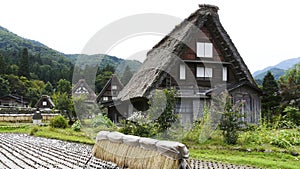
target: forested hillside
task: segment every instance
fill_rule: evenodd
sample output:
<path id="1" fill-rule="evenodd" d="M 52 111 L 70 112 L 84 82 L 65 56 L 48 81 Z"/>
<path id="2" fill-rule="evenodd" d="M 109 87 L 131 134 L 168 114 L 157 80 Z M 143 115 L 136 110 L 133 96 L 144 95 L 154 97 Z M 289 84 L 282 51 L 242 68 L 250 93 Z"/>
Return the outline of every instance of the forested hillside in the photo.
<path id="1" fill-rule="evenodd" d="M 120 79 L 124 76 L 128 80 L 141 64 L 140 62 L 131 60 L 125 60 L 112 56 L 100 54 L 96 55 L 66 54 L 57 51 L 48 47 L 37 41 L 26 39 L 19 36 L 0 26 L 0 97 L 9 94 L 13 94 L 23 96 L 31 99 L 31 106 L 33 106 L 38 98 L 43 94 L 52 95 L 54 91 L 58 91 L 59 81 L 64 82 L 68 81 L 71 85 L 72 79 L 75 84 L 80 78 L 85 78 L 91 85 L 95 84 L 96 93 L 99 93 L 112 74 L 116 73 Z M 90 72 L 91 68 L 96 74 L 80 74 L 83 72 Z M 73 77 L 74 71 L 78 74 L 75 78 Z M 70 91 L 63 91 L 66 92 L 70 94 Z M 127 73 L 122 73 L 126 70 L 127 70 Z"/>
<path id="2" fill-rule="evenodd" d="M 73 71 L 73 65 L 71 61 L 64 56 L 65 55 L 46 46 L 36 41 L 25 39 L 13 33 L 2 27 L 0 27 L 0 59 L 2 59 L 1 68 L 2 73 L 9 74 L 20 75 L 20 69 L 21 71 L 23 66 L 22 57 L 22 51 L 25 47 L 28 51 L 28 55 L 29 73 L 31 79 L 38 79 L 46 82 L 48 81 L 54 84 L 60 79 L 66 79 L 71 80 L 71 75 Z"/>

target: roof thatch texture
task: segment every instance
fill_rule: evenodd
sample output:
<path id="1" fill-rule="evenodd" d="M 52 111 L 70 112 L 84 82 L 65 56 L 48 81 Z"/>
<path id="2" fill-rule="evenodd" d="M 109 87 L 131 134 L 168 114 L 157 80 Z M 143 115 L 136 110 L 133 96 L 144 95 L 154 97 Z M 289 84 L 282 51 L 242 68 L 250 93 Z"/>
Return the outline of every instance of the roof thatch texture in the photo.
<path id="1" fill-rule="evenodd" d="M 145 97 L 162 82 L 165 76 L 165 72 L 169 72 L 173 65 L 180 60 L 179 56 L 185 47 L 189 46 L 192 50 L 194 48 L 188 45 L 189 43 L 200 30 L 200 28 L 206 25 L 213 37 L 219 42 L 218 46 L 224 54 L 227 61 L 234 65 L 236 73 L 239 72 L 239 81 L 244 81 L 245 80 L 256 86 L 251 74 L 227 33 L 222 26 L 219 20 L 218 12 L 218 7 L 210 5 L 199 5 L 200 9 L 193 13 L 179 25 L 177 26 L 147 53 L 147 58 L 141 66 L 139 70 L 135 73 L 129 82 L 119 94 L 117 99 L 123 101 L 139 97 Z"/>

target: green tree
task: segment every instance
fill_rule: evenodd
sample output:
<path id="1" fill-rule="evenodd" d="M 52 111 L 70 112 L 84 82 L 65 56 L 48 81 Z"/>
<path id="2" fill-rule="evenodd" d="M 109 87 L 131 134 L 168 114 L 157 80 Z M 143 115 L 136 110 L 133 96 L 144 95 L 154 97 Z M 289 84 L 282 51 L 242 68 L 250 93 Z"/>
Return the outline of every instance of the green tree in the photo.
<path id="1" fill-rule="evenodd" d="M 22 57 L 20 67 L 20 75 L 25 77 L 28 78 L 30 77 L 29 66 L 28 54 L 28 50 L 27 48 L 23 48 L 22 53 Z"/>
<path id="2" fill-rule="evenodd" d="M 263 81 L 262 88 L 263 92 L 262 103 L 262 118 L 268 123 L 272 123 L 272 120 L 273 116 L 278 115 L 278 108 L 280 104 L 281 98 L 280 94 L 279 93 L 279 88 L 277 83 L 274 77 L 271 72 L 268 72 L 264 78 Z"/>
<path id="3" fill-rule="evenodd" d="M 239 132 L 242 126 L 245 122 L 241 121 L 240 120 L 241 117 L 243 117 L 243 115 L 239 113 L 240 107 L 241 109 L 242 104 L 236 103 L 236 105 L 233 104 L 233 100 L 227 96 L 226 101 L 224 108 L 224 111 L 221 118 L 220 124 L 220 128 L 222 131 L 225 143 L 230 144 L 236 144 L 238 137 Z"/>
<path id="4" fill-rule="evenodd" d="M 284 110 L 283 112 L 287 114 L 286 115 L 288 119 L 288 120 L 292 122 L 298 126 L 300 125 L 300 113 L 299 109 L 291 106 L 287 106 Z"/>
<path id="5" fill-rule="evenodd" d="M 8 81 L 0 76 L 0 96 L 2 96 L 6 95 L 10 93 L 10 86 Z"/>
<path id="6" fill-rule="evenodd" d="M 53 98 L 53 101 L 55 105 L 55 108 L 61 111 L 62 113 L 63 114 L 69 118 L 69 121 L 73 121 L 72 117 L 73 103 L 71 98 L 69 98 L 68 93 L 65 92 L 63 93 L 58 92 L 54 94 L 52 98 Z"/>
<path id="7" fill-rule="evenodd" d="M 19 66 L 18 66 L 15 64 L 10 64 L 12 65 L 8 66 L 7 70 L 7 74 L 9 74 L 18 75 L 19 71 Z"/>
<path id="8" fill-rule="evenodd" d="M 133 75 L 131 71 L 129 66 L 126 66 L 125 70 L 122 76 L 121 81 L 123 84 L 124 85 L 125 85 L 129 82 Z"/>
<path id="9" fill-rule="evenodd" d="M 37 88 L 33 88 L 32 87 L 28 88 L 26 95 L 26 98 L 29 98 L 30 100 L 30 106 L 33 107 L 34 107 L 41 95 L 40 94 L 38 89 Z"/>
<path id="10" fill-rule="evenodd" d="M 103 89 L 105 85 L 112 76 L 113 72 L 107 71 L 103 71 L 105 72 L 101 72 L 98 76 L 97 74 L 95 82 L 96 93 L 100 93 L 102 89 Z"/>
<path id="11" fill-rule="evenodd" d="M 300 92 L 300 64 L 296 64 L 293 68 L 289 69 L 284 75 L 280 77 L 279 82 L 281 92 L 282 100 L 282 106 L 285 107 L 289 105 L 295 107 L 300 108 L 300 98 L 299 100 Z"/>
<path id="12" fill-rule="evenodd" d="M 57 92 L 71 94 L 71 85 L 70 81 L 69 81 L 65 79 L 60 79 L 57 84 Z"/>
<path id="13" fill-rule="evenodd" d="M 154 96 L 150 99 L 149 103 L 150 107 L 148 111 L 147 112 L 151 117 L 152 118 L 158 115 L 156 114 L 160 112 L 161 112 L 158 117 L 155 121 L 158 125 L 158 132 L 164 132 L 164 136 L 167 137 L 166 133 L 167 129 L 171 127 L 172 124 L 178 120 L 178 116 L 173 111 L 175 107 L 176 102 L 176 98 L 175 97 L 176 91 L 174 90 L 169 90 L 165 89 L 162 91 L 156 90 Z"/>
<path id="14" fill-rule="evenodd" d="M 43 94 L 50 96 L 53 94 L 53 88 L 52 84 L 48 81 L 42 91 L 42 95 Z"/>
<path id="15" fill-rule="evenodd" d="M 9 82 L 12 95 L 13 94 L 17 94 L 21 96 L 25 96 L 27 91 L 27 86 L 25 85 L 29 85 L 29 83 L 28 78 L 27 80 L 25 76 L 21 81 L 20 77 L 19 77 L 15 75 L 11 74 L 10 75 L 6 75 L 2 77 L 7 80 Z"/>
<path id="16" fill-rule="evenodd" d="M 3 57 L 1 53 L 0 54 L 0 74 L 5 74 L 6 72 L 6 65 Z"/>

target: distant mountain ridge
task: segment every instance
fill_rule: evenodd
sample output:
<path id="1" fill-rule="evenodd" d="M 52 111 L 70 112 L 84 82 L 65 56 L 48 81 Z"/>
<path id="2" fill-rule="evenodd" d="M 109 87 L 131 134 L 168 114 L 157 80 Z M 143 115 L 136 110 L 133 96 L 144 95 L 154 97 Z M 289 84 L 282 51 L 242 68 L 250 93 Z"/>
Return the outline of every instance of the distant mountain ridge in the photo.
<path id="1" fill-rule="evenodd" d="M 6 68 L 1 67 L 1 69 L 6 69 L 10 71 L 11 67 L 13 68 L 22 66 L 21 59 L 21 52 L 24 47 L 28 49 L 29 56 L 30 72 L 33 78 L 42 80 L 46 82 L 49 81 L 52 83 L 54 83 L 61 78 L 71 80 L 72 76 L 72 72 L 77 58 L 81 56 L 89 58 L 92 55 L 72 54 L 65 54 L 61 52 L 55 50 L 37 41 L 21 37 L 5 28 L 0 26 L 0 54 L 4 59 L 6 63 Z M 127 65 L 130 67 L 132 72 L 134 72 L 138 69 L 141 64 L 139 61 L 131 60 L 127 60 L 119 58 L 112 56 L 101 54 L 93 55 L 102 58 L 99 68 L 102 68 L 109 64 L 117 69 L 119 75 L 121 75 L 120 71 L 124 70 Z"/>
<path id="2" fill-rule="evenodd" d="M 259 70 L 253 73 L 253 76 L 255 79 L 262 80 L 268 71 L 270 71 L 272 73 L 276 80 L 278 80 L 280 76 L 284 75 L 285 71 L 293 67 L 295 64 L 300 63 L 300 57 L 296 58 L 294 58 L 285 60 L 273 66 L 271 66 L 267 67 L 262 70 Z"/>

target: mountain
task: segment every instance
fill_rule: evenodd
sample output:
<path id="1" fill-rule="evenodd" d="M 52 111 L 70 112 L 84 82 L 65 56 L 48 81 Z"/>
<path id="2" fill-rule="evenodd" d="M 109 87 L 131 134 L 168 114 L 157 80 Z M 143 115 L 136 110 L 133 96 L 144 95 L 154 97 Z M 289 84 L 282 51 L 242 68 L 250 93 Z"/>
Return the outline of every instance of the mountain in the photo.
<path id="1" fill-rule="evenodd" d="M 254 80 L 255 79 L 262 80 L 268 71 L 270 71 L 272 73 L 276 80 L 278 80 L 280 76 L 282 76 L 285 72 L 287 70 L 293 67 L 295 64 L 300 63 L 300 57 L 296 58 L 294 58 L 285 60 L 273 66 L 269 66 L 269 67 L 262 69 L 264 70 L 259 70 L 253 73 Z"/>
<path id="2" fill-rule="evenodd" d="M 131 69 L 131 71 L 135 72 L 141 64 L 140 62 L 131 60 L 126 60 L 118 58 L 114 56 L 104 55 L 101 54 L 92 56 L 87 55 L 75 54 L 65 54 L 50 48 L 43 44 L 37 41 L 24 38 L 17 35 L 7 29 L 0 26 L 0 56 L 5 62 L 5 64 L 0 66 L 4 73 L 9 74 L 13 74 L 18 75 L 18 72 L 22 66 L 21 59 L 22 52 L 23 48 L 27 48 L 29 55 L 30 74 L 30 78 L 35 79 L 41 80 L 45 82 L 49 81 L 54 85 L 58 80 L 63 78 L 71 81 L 73 72 L 74 66 L 78 57 L 87 59 L 97 57 L 101 58 L 101 64 L 97 67 L 102 68 L 109 64 L 115 68 L 119 73 L 117 74 L 121 75 L 121 71 L 125 69 L 124 65 L 128 65 Z"/>
<path id="3" fill-rule="evenodd" d="M 280 76 L 284 75 L 284 74 L 286 70 L 281 69 L 274 67 L 276 68 L 272 68 L 267 71 L 265 71 L 255 76 L 255 79 L 260 79 L 262 80 L 269 71 L 271 72 L 275 79 L 276 80 L 278 80 Z"/>

